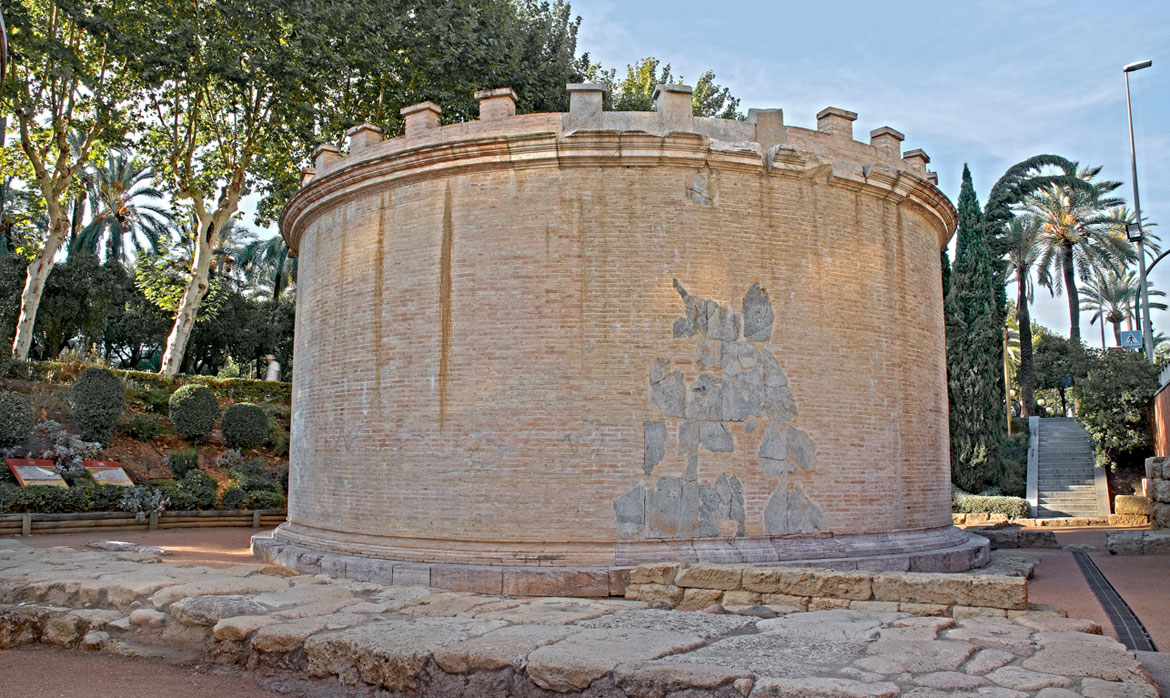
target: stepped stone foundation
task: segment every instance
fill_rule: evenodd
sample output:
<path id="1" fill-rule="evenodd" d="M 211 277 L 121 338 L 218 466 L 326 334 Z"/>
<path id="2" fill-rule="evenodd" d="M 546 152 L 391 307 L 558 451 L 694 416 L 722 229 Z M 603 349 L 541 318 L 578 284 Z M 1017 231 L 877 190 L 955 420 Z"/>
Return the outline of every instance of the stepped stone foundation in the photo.
<path id="1" fill-rule="evenodd" d="M 508 89 L 480 92 L 480 120 L 441 126 L 441 108 L 428 102 L 403 109 L 405 133 L 387 141 L 369 124 L 352 129 L 348 154 L 323 145 L 281 218 L 283 235 L 300 258 L 293 398 L 289 522 L 256 546 L 262 555 L 300 569 L 344 567 L 347 576 L 415 580 L 444 588 L 512 593 L 622 593 L 625 569 L 652 561 L 814 564 L 850 568 L 963 571 L 986 560 L 986 544 L 951 526 L 943 323 L 939 252 L 955 229 L 956 211 L 937 187 L 922 150 L 901 153 L 902 134 L 886 126 L 872 132 L 869 144 L 852 140 L 854 113 L 831 107 L 818 114 L 816 131 L 785 125 L 781 110 L 752 110 L 746 122 L 692 117 L 689 86 L 660 85 L 654 113 L 603 112 L 601 87 L 571 84 L 569 113 L 516 115 L 516 94 Z"/>

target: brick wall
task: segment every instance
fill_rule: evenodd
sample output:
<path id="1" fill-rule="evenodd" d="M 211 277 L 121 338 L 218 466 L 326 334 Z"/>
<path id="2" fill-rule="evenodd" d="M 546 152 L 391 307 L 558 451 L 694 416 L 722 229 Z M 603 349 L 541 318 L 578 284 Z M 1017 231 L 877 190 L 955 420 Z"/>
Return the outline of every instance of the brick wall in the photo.
<path id="1" fill-rule="evenodd" d="M 778 359 L 799 413 L 791 422 L 815 442 L 816 467 L 783 476 L 820 509 L 827 532 L 852 533 L 950 526 L 944 339 L 938 251 L 954 229 L 954 210 L 925 175 L 846 137 L 788 128 L 794 140 L 818 145 L 776 149 L 724 144 L 696 134 L 607 131 L 561 133 L 561 115 L 528 115 L 450 126 L 384 142 L 317 175 L 285 211 L 283 232 L 300 255 L 291 452 L 290 535 L 347 551 L 434 562 L 520 564 L 611 564 L 619 533 L 613 502 L 639 484 L 649 488 L 663 476 L 702 484 L 733 475 L 742 486 L 744 535 L 763 536 L 765 510 L 781 483 L 756 456 L 764 431 L 751 421 L 727 423 L 736 448 L 724 454 L 700 450 L 697 466 L 678 454 L 677 422 L 668 421 L 664 458 L 646 473 L 646 422 L 664 419 L 651 403 L 650 368 L 663 356 L 690 382 L 719 369 L 700 365 L 695 337 L 675 337 L 671 327 L 686 312 L 675 279 L 692 295 L 738 311 L 750 286 L 760 283 L 776 314 L 770 341 L 758 345 Z"/>

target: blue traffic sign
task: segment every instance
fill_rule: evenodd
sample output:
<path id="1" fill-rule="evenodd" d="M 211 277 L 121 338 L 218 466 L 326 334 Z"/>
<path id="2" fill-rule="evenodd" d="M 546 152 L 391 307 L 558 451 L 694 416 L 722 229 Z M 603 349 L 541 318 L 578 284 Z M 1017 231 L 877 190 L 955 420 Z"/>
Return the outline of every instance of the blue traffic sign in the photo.
<path id="1" fill-rule="evenodd" d="M 1141 333 L 1138 331 L 1122 331 L 1120 334 L 1120 345 L 1122 348 L 1138 350 L 1142 349 L 1143 344 L 1142 343 Z"/>

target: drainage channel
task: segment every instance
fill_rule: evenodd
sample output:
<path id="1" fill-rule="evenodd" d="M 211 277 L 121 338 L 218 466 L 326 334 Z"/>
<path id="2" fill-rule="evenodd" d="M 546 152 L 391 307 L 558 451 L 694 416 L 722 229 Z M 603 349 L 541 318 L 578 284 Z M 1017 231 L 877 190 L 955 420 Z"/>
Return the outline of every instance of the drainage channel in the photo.
<path id="1" fill-rule="evenodd" d="M 1128 649 L 1138 651 L 1158 651 L 1145 627 L 1099 569 L 1087 553 L 1078 551 L 1072 553 L 1090 587 L 1116 630 L 1119 639 Z"/>

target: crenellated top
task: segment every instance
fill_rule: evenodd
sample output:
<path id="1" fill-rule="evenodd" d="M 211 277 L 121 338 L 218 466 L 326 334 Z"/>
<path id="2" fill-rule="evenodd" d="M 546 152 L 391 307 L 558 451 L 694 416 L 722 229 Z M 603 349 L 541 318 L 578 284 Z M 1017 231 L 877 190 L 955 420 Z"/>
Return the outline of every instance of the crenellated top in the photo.
<path id="1" fill-rule="evenodd" d="M 389 179 L 445 171 L 460 165 L 524 167 L 594 165 L 616 162 L 624 166 L 703 163 L 723 167 L 754 168 L 770 175 L 790 175 L 882 190 L 899 200 L 909 199 L 930 213 L 939 233 L 940 245 L 946 245 L 956 226 L 956 214 L 950 201 L 937 187 L 937 175 L 925 169 L 931 158 L 919 148 L 901 153 L 904 134 L 886 125 L 871 131 L 868 144 L 853 139 L 853 126 L 857 113 L 830 106 L 817 113 L 817 130 L 785 125 L 782 109 L 750 109 L 744 121 L 693 116 L 691 86 L 676 84 L 658 85 L 653 94 L 655 112 L 604 112 L 604 86 L 596 84 L 568 84 L 569 112 L 516 115 L 516 93 L 508 87 L 475 92 L 480 109 L 480 119 L 441 126 L 442 108 L 428 101 L 402 108 L 404 135 L 383 140 L 380 127 L 363 123 L 348 130 L 348 154 L 329 144 L 320 145 L 313 153 L 313 167 L 302 169 L 301 188 L 281 213 L 281 230 L 295 252 L 300 229 L 317 202 L 341 193 L 374 186 Z"/>

